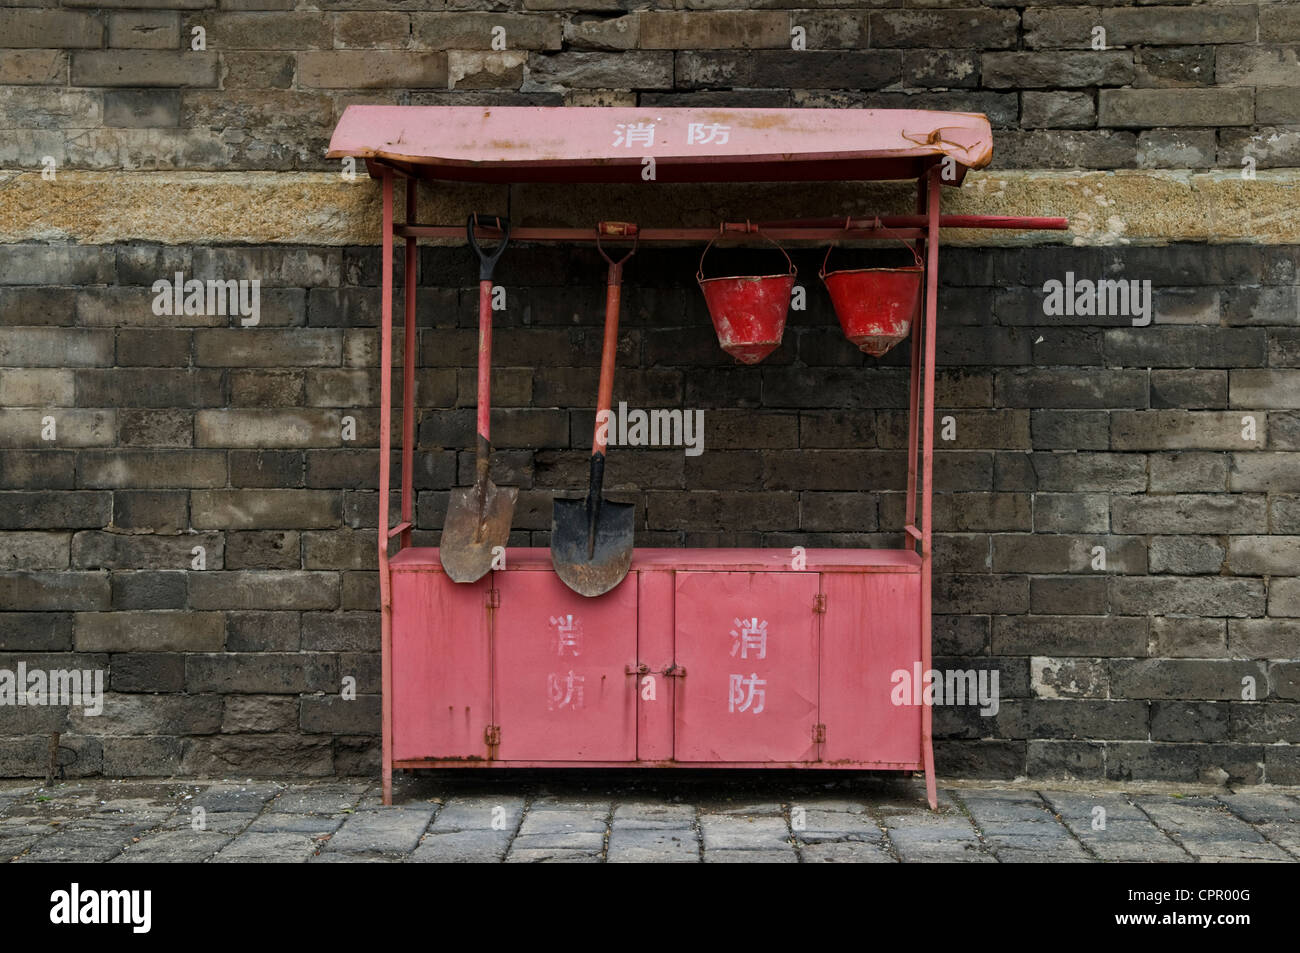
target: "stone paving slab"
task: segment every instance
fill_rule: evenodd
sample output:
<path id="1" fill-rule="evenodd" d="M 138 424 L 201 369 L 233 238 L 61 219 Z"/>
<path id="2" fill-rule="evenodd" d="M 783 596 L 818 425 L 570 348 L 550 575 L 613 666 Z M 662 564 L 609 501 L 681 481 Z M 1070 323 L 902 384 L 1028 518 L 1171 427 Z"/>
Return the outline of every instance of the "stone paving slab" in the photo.
<path id="1" fill-rule="evenodd" d="M 883 819 L 889 841 L 901 860 L 905 862 L 986 862 L 993 859 L 967 817 L 958 813 L 931 813 L 927 811 L 910 814 L 891 813 Z"/>
<path id="2" fill-rule="evenodd" d="M 234 838 L 230 835 L 212 831 L 187 830 L 160 831 L 144 835 L 139 840 L 126 846 L 120 854 L 112 859 L 112 863 L 190 863 L 205 862 L 213 857 Z"/>
<path id="3" fill-rule="evenodd" d="M 605 840 L 605 832 L 568 832 L 554 831 L 535 834 L 518 834 L 512 842 L 510 849 L 511 854 L 532 849 L 541 850 L 581 850 L 599 853 L 604 850 Z"/>
<path id="4" fill-rule="evenodd" d="M 341 784 L 328 782 L 317 786 L 293 786 L 282 792 L 271 802 L 270 809 L 275 812 L 332 814 L 357 807 L 359 801 L 372 786 L 363 783 Z"/>
<path id="5" fill-rule="evenodd" d="M 820 842 L 804 844 L 799 851 L 801 861 L 805 863 L 893 863 L 897 860 L 880 845 L 849 841 L 851 842 Z"/>
<path id="6" fill-rule="evenodd" d="M 1051 811 L 1047 802 L 1036 792 L 1011 792 L 973 791 L 961 793 L 957 798 L 965 807 L 981 838 L 996 858 L 1003 862 L 1087 862 L 1095 859 L 1072 833 L 1069 827 L 1061 823 Z"/>
<path id="7" fill-rule="evenodd" d="M 743 849 L 782 849 L 788 847 L 791 834 L 788 822 L 782 816 L 742 816 L 719 814 L 702 814 L 699 821 L 706 850 Z"/>
<path id="8" fill-rule="evenodd" d="M 217 863 L 248 862 L 304 863 L 321 847 L 321 840 L 302 833 L 260 832 L 247 832 L 234 839 L 212 859 Z"/>
<path id="9" fill-rule="evenodd" d="M 204 830 L 234 834 L 240 833 L 259 817 L 259 813 L 254 811 L 207 812 L 199 813 L 187 801 L 181 808 L 167 818 L 160 826 L 165 829 L 178 830 Z"/>
<path id="10" fill-rule="evenodd" d="M 612 800 L 577 799 L 560 796 L 544 795 L 533 798 L 529 806 L 531 812 L 563 811 L 570 812 L 589 812 L 607 816 L 614 809 Z"/>
<path id="11" fill-rule="evenodd" d="M 281 792 L 278 786 L 263 783 L 259 784 L 214 786 L 203 791 L 190 802 L 190 807 L 200 807 L 209 813 L 260 811 L 273 798 Z"/>
<path id="12" fill-rule="evenodd" d="M 832 841 L 862 841 L 882 845 L 886 834 L 875 821 L 864 813 L 851 813 L 843 811 L 814 810 L 803 812 L 801 817 L 792 810 L 791 827 L 797 840 L 804 843 L 818 843 Z"/>
<path id="13" fill-rule="evenodd" d="M 700 837 L 694 829 L 616 829 L 611 832 L 608 843 L 608 860 L 625 862 L 634 857 L 671 861 L 681 859 L 699 860 L 700 850 Z"/>
<path id="14" fill-rule="evenodd" d="M 434 863 L 444 862 L 467 863 L 493 863 L 502 859 L 510 845 L 512 832 L 487 829 L 474 829 L 427 833 L 410 857 L 411 862 Z"/>
<path id="15" fill-rule="evenodd" d="M 1148 816 L 1121 793 L 1107 794 L 1049 791 L 1042 795 L 1057 817 L 1092 855 L 1104 861 L 1119 862 L 1160 862 L 1181 863 L 1192 862 L 1196 859 L 1151 822 Z"/>
<path id="16" fill-rule="evenodd" d="M 92 830 L 64 831 L 40 840 L 14 861 L 18 863 L 35 862 L 108 862 L 121 852 L 133 835 L 114 830 Z"/>
<path id="17" fill-rule="evenodd" d="M 597 863 L 601 861 L 601 855 L 598 851 L 571 849 L 548 849 L 534 848 L 516 849 L 512 848 L 505 860 L 509 863 Z"/>
<path id="18" fill-rule="evenodd" d="M 496 831 L 518 831 L 526 805 L 526 799 L 518 796 L 490 797 L 449 797 L 438 810 L 430 830 L 436 832 L 491 830 Z"/>
<path id="19" fill-rule="evenodd" d="M 271 811 L 258 816 L 246 829 L 249 833 L 266 834 L 304 834 L 311 835 L 332 834 L 339 829 L 346 817 L 335 815 L 305 814 Z"/>
<path id="20" fill-rule="evenodd" d="M 652 828 L 678 829 L 691 826 L 695 821 L 697 812 L 693 805 L 659 804 L 651 802 L 630 802 L 615 805 L 613 813 L 613 825 L 615 829 Z"/>
<path id="21" fill-rule="evenodd" d="M 586 833 L 595 832 L 603 835 L 608 825 L 609 810 L 537 810 L 529 810 L 519 829 L 519 836 L 526 836 L 557 833 Z"/>
<path id="22" fill-rule="evenodd" d="M 326 852 L 314 855 L 309 859 L 309 863 L 392 863 L 395 859 L 390 855 L 356 853 Z"/>
<path id="23" fill-rule="evenodd" d="M 610 847 L 605 860 L 611 863 L 685 863 L 694 864 L 700 861 L 699 849 L 690 850 L 684 849 L 665 850 L 653 848 L 627 847 L 617 848 Z"/>
<path id="24" fill-rule="evenodd" d="M 433 817 L 434 808 L 429 806 L 410 807 L 396 806 L 358 811 L 345 819 L 338 833 L 332 836 L 326 849 L 332 851 L 388 853 L 402 856 L 412 853 Z"/>
<path id="25" fill-rule="evenodd" d="M 919 781 L 839 779 L 829 783 L 771 773 L 730 775 L 724 780 L 684 776 L 576 781 L 557 773 L 528 777 L 469 778 L 451 771 L 399 777 L 393 807 L 384 807 L 374 779 L 190 780 L 83 779 L 44 786 L 31 782 L 0 782 L 0 862 L 423 863 L 833 863 L 1294 862 L 1300 859 L 1300 788 L 1191 789 L 1145 785 L 1131 791 L 1112 785 L 950 783 L 941 788 L 937 812 L 928 810 Z"/>
<path id="26" fill-rule="evenodd" d="M 1147 796 L 1138 799 L 1137 804 L 1155 824 L 1201 862 L 1289 860 L 1293 858 L 1216 798 L 1206 796 L 1181 798 Z"/>
<path id="27" fill-rule="evenodd" d="M 1252 826 L 1261 836 L 1296 857 L 1300 857 L 1300 799 L 1280 794 L 1268 795 L 1219 795 L 1218 800 L 1237 816 Z"/>
<path id="28" fill-rule="evenodd" d="M 796 863 L 799 859 L 793 849 L 783 851 L 777 850 L 759 850 L 719 849 L 706 851 L 703 858 L 706 863 Z"/>

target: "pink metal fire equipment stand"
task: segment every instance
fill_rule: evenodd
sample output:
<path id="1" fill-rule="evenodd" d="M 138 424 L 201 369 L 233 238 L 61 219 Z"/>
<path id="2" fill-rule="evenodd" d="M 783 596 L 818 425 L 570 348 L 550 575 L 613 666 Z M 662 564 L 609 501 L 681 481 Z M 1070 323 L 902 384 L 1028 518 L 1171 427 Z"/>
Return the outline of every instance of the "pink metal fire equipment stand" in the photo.
<path id="1" fill-rule="evenodd" d="M 382 188 L 381 424 L 379 482 L 384 802 L 391 803 L 392 769 L 463 767 L 694 767 L 924 770 L 931 808 L 936 796 L 929 706 L 892 704 L 892 672 L 927 673 L 931 666 L 933 409 L 939 228 L 1065 229 L 1065 219 L 940 215 L 940 190 L 991 161 L 992 133 L 983 115 L 900 110 L 349 106 L 333 134 L 329 157 L 362 157 Z M 914 242 L 924 261 L 924 321 L 912 329 L 907 484 L 903 549 L 811 549 L 795 560 L 788 549 L 636 549 L 628 577 L 604 596 L 586 599 L 559 582 L 546 548 L 509 549 L 503 565 L 475 583 L 455 584 L 444 574 L 436 548 L 412 547 L 417 240 L 464 238 L 464 226 L 415 223 L 417 186 L 424 181 L 606 183 L 883 181 L 916 180 L 916 214 L 856 220 L 831 218 L 763 223 L 762 234 L 777 241 L 904 240 Z M 393 239 L 404 239 L 405 271 L 400 522 L 388 527 L 392 438 Z M 599 229 L 514 225 L 511 242 L 595 242 Z M 718 228 L 639 228 L 639 242 L 697 242 L 754 227 L 725 224 Z M 394 223 L 394 180 L 407 178 L 405 224 Z M 652 158 L 653 181 L 641 176 Z"/>

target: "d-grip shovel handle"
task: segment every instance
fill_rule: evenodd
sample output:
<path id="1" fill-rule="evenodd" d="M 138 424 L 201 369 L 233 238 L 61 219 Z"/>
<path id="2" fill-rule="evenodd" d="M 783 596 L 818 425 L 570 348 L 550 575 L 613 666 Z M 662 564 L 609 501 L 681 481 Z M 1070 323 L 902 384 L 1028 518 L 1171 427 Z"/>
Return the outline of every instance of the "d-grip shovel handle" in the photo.
<path id="1" fill-rule="evenodd" d="M 603 434 L 600 424 L 602 412 L 607 423 L 612 403 L 612 393 L 617 351 L 618 328 L 620 316 L 622 272 L 624 263 L 635 253 L 639 244 L 639 235 L 633 231 L 635 237 L 632 247 L 620 258 L 616 260 L 611 257 L 602 245 L 598 233 L 597 248 L 608 264 L 605 323 L 602 347 L 601 368 L 598 391 L 596 424 L 593 437 L 593 486 L 596 475 L 596 457 L 601 457 L 601 469 L 603 473 L 603 456 L 607 443 L 607 427 Z M 601 223 L 598 230 L 603 230 L 608 223 Z"/>
<path id="2" fill-rule="evenodd" d="M 510 235 L 510 223 L 508 219 L 498 216 L 483 215 L 479 213 L 471 213 L 467 221 L 467 234 L 468 242 L 480 259 L 480 281 L 491 280 L 495 265 L 508 244 Z M 475 237 L 475 227 L 494 228 L 503 233 L 500 242 L 493 252 L 487 253 L 480 247 Z"/>
<path id="3" fill-rule="evenodd" d="M 490 386 L 492 323 L 491 309 L 492 277 L 495 265 L 509 242 L 510 226 L 508 219 L 474 213 L 467 220 L 467 240 L 480 259 L 479 327 L 477 381 L 477 398 L 476 483 L 482 493 L 486 483 L 490 452 Z M 502 232 L 502 239 L 492 253 L 485 253 L 476 241 L 474 232 L 480 218 L 496 224 L 482 227 L 493 227 Z"/>

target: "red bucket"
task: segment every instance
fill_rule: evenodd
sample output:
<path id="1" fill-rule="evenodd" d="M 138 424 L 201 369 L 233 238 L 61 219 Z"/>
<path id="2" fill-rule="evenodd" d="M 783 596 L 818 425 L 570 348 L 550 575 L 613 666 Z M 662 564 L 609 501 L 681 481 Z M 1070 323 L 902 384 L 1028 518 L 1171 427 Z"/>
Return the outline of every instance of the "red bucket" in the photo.
<path id="1" fill-rule="evenodd" d="M 704 250 L 697 275 L 697 281 L 704 295 L 722 349 L 742 363 L 749 365 L 756 364 L 779 347 L 783 334 L 797 272 L 788 255 L 777 244 L 789 263 L 788 274 L 779 275 L 704 278 L 702 270 L 704 256 L 713 243 L 712 239 Z"/>
<path id="2" fill-rule="evenodd" d="M 827 273 L 825 260 L 819 274 L 828 289 L 836 313 L 846 337 L 863 351 L 875 357 L 882 356 L 907 337 L 920 304 L 923 267 L 915 248 L 909 245 L 916 262 L 913 266 L 843 270 Z"/>

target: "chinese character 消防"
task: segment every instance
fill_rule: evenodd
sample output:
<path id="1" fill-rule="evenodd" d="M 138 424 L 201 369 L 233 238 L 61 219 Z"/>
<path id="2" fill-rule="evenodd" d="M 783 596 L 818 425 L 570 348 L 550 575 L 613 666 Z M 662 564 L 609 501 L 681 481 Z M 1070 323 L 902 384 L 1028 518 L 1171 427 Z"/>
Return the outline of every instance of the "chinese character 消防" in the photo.
<path id="1" fill-rule="evenodd" d="M 583 690 L 584 676 L 576 674 L 571 670 L 563 674 L 552 673 L 547 675 L 547 706 L 549 711 L 568 709 L 577 711 L 583 708 Z"/>
<path id="2" fill-rule="evenodd" d="M 765 692 L 766 679 L 759 679 L 755 672 L 747 677 L 742 674 L 730 674 L 729 713 L 749 711 L 754 714 L 762 713 L 765 705 Z"/>
<path id="3" fill-rule="evenodd" d="M 551 643 L 557 656 L 562 656 L 567 649 L 574 657 L 581 655 L 583 640 L 583 630 L 581 620 L 575 620 L 573 614 L 563 614 L 550 617 L 549 622 L 553 629 L 553 636 Z"/>
<path id="4" fill-rule="evenodd" d="M 751 651 L 756 652 L 755 657 L 760 660 L 766 658 L 767 638 L 767 621 L 755 618 L 745 619 L 735 618 L 734 622 L 737 628 L 730 632 L 733 639 L 730 655 L 736 657 L 738 652 L 741 659 L 748 659 Z"/>
<path id="5" fill-rule="evenodd" d="M 615 126 L 615 135 L 613 143 L 615 147 L 621 146 L 631 148 L 636 145 L 650 147 L 654 146 L 655 122 L 638 122 L 636 123 L 620 123 Z"/>
<path id="6" fill-rule="evenodd" d="M 697 144 L 704 145 L 711 144 L 724 145 L 729 142 L 730 126 L 717 123 L 689 123 L 687 131 L 687 145 L 693 145 Z"/>

